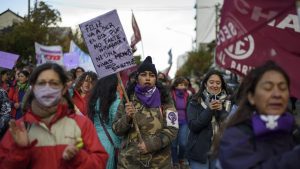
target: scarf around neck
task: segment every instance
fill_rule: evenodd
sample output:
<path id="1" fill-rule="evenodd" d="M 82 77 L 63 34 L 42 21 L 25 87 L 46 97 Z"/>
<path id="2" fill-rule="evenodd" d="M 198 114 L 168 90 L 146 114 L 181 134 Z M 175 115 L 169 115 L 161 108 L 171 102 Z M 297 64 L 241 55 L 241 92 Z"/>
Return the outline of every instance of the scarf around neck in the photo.
<path id="1" fill-rule="evenodd" d="M 156 86 L 152 87 L 147 87 L 149 86 L 143 87 L 141 85 L 137 84 L 135 87 L 135 93 L 137 97 L 145 107 L 152 108 L 156 108 L 161 106 L 161 102 L 160 93 Z"/>
<path id="2" fill-rule="evenodd" d="M 209 104 L 212 99 L 216 99 L 221 101 L 224 102 L 227 97 L 227 92 L 226 94 L 225 90 L 221 90 L 221 92 L 215 95 L 216 94 L 213 94 L 209 93 L 206 89 L 202 92 L 202 96 L 201 97 L 207 107 L 209 107 Z"/>
<path id="3" fill-rule="evenodd" d="M 175 93 L 177 97 L 184 98 L 187 90 L 185 89 L 175 89 Z"/>
<path id="4" fill-rule="evenodd" d="M 255 112 L 253 116 L 252 117 L 252 124 L 255 136 L 261 136 L 274 133 L 291 133 L 294 126 L 294 119 L 292 115 L 288 113 L 287 112 L 281 115 L 276 116 L 272 115 L 262 115 L 256 112 Z"/>
<path id="5" fill-rule="evenodd" d="M 28 89 L 29 85 L 27 82 L 23 83 L 17 82 L 17 86 L 18 90 L 23 90 L 24 91 Z"/>
<path id="6" fill-rule="evenodd" d="M 33 99 L 31 105 L 32 113 L 37 116 L 41 118 L 41 119 L 46 118 L 54 114 L 55 112 L 56 114 L 57 106 L 58 105 L 48 108 L 48 107 L 46 108 L 39 103 L 38 102 L 36 99 Z"/>

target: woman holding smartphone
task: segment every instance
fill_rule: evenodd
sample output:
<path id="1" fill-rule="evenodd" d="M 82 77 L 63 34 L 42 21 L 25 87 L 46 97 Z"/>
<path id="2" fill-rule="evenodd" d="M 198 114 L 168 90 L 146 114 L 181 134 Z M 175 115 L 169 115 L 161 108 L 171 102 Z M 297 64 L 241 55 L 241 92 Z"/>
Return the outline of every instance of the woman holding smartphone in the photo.
<path id="1" fill-rule="evenodd" d="M 191 169 L 210 169 L 214 168 L 214 161 L 209 158 L 208 154 L 214 137 L 218 132 L 219 127 L 221 122 L 225 119 L 228 113 L 225 109 L 224 103 L 226 102 L 227 97 L 227 93 L 226 84 L 220 72 L 213 70 L 208 72 L 204 78 L 200 87 L 200 90 L 194 95 L 189 103 L 187 110 L 188 122 L 188 126 L 190 130 L 187 146 L 187 156 Z"/>

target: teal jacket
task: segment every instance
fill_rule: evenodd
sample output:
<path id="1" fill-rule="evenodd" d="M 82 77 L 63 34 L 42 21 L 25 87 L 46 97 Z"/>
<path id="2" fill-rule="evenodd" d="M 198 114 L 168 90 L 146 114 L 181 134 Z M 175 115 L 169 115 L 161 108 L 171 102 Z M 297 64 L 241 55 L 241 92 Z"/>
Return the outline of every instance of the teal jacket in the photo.
<path id="1" fill-rule="evenodd" d="M 106 151 L 109 155 L 109 160 L 108 158 L 106 169 L 113 169 L 115 168 L 114 155 L 114 148 L 112 144 L 110 142 L 100 122 L 99 118 L 98 113 L 100 113 L 100 119 L 101 117 L 99 100 L 97 100 L 95 109 L 96 111 L 95 115 L 94 116 L 94 125 L 96 129 L 98 136 L 98 137 Z M 117 110 L 118 107 L 120 103 L 120 97 L 118 93 L 117 92 L 117 97 L 110 107 L 109 112 L 108 123 L 105 122 L 104 124 L 111 137 L 113 141 L 115 146 L 120 147 L 121 141 L 120 137 L 116 136 L 112 130 L 112 123 L 115 117 Z"/>

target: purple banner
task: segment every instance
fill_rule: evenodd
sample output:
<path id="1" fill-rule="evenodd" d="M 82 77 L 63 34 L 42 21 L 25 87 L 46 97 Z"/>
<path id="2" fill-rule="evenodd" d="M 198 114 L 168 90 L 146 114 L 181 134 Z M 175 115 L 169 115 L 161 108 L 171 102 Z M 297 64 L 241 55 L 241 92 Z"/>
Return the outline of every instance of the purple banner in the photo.
<path id="1" fill-rule="evenodd" d="M 64 60 L 63 60 L 65 68 L 68 70 L 72 69 L 73 68 L 77 68 L 75 67 L 79 66 L 79 55 L 75 52 L 71 52 L 69 53 L 65 53 L 64 56 Z"/>
<path id="2" fill-rule="evenodd" d="M 0 67 L 5 68 L 12 69 L 14 66 L 16 62 L 19 57 L 19 55 L 14 54 L 0 51 Z"/>

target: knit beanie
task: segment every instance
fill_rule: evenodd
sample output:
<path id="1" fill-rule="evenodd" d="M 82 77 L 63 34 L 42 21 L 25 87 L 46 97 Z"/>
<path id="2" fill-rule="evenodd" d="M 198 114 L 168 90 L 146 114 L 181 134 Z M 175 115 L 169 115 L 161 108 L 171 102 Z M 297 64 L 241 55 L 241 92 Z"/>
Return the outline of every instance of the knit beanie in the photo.
<path id="1" fill-rule="evenodd" d="M 155 74 L 156 77 L 157 75 L 157 71 L 154 64 L 153 65 L 151 56 L 147 56 L 145 60 L 140 64 L 137 70 L 137 74 L 141 74 L 139 73 L 146 71 L 150 71 Z"/>

